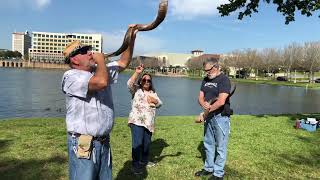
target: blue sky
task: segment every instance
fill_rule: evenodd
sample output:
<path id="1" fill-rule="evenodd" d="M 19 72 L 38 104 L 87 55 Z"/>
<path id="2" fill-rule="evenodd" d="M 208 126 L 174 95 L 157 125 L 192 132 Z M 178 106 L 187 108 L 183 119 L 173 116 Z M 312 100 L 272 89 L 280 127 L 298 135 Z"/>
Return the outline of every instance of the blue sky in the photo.
<path id="1" fill-rule="evenodd" d="M 136 43 L 135 54 L 140 54 L 156 52 L 165 52 L 188 53 L 192 50 L 197 49 L 203 50 L 206 53 L 227 53 L 237 49 L 256 48 L 256 49 L 269 48 L 281 48 L 293 42 L 301 43 L 320 40 L 320 20 L 317 13 L 308 18 L 301 16 L 297 13 L 296 20 L 288 25 L 285 25 L 283 16 L 277 12 L 275 6 L 262 3 L 259 9 L 260 12 L 241 21 L 237 19 L 237 13 L 227 17 L 220 17 L 216 9 L 219 4 L 226 2 L 226 0 L 219 1 L 211 0 L 169 0 L 169 10 L 165 21 L 156 29 L 152 31 L 138 33 Z M 148 23 L 154 20 L 158 7 L 159 0 L 92 0 L 88 1 L 78 0 L 0 0 L 0 7 L 1 22 L 0 35 L 0 48 L 11 49 L 11 33 L 15 31 L 20 32 L 28 31 L 57 32 L 102 33 L 104 38 L 104 52 L 108 52 L 116 50 L 120 46 L 128 24 L 135 23 Z"/>

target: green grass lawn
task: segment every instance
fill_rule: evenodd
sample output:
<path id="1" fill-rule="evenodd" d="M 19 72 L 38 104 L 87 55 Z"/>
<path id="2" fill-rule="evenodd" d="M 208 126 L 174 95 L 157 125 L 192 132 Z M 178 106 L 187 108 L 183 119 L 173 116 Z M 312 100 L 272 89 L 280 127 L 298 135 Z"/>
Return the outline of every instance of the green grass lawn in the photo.
<path id="1" fill-rule="evenodd" d="M 302 130 L 297 130 L 293 127 L 296 117 L 301 119 L 302 115 L 283 115 L 279 116 L 265 115 L 258 116 L 246 115 L 237 115 L 232 117 L 231 128 L 225 179 L 316 179 L 320 177 L 320 129 L 312 133 Z M 151 157 L 158 163 L 155 167 L 147 169 L 143 176 L 133 176 L 130 170 L 131 160 L 131 137 L 126 118 L 117 118 L 111 137 L 113 157 L 113 178 L 118 179 L 195 179 L 194 172 L 202 168 L 204 155 L 202 141 L 203 137 L 203 126 L 194 122 L 194 116 L 178 116 L 166 117 L 157 117 L 155 132 L 151 148 Z M 0 179 L 68 179 L 68 170 L 66 140 L 65 123 L 63 119 L 55 118 L 37 119 L 21 119 L 0 121 Z M 319 114 L 309 115 L 319 118 Z"/>

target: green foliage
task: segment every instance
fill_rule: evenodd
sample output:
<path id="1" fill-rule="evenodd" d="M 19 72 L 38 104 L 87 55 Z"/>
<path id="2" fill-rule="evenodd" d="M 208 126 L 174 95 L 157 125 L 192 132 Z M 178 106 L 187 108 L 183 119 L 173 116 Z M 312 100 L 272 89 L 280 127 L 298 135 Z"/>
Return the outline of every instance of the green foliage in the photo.
<path id="1" fill-rule="evenodd" d="M 282 14 L 285 18 L 285 23 L 289 25 L 290 22 L 295 20 L 295 12 L 299 10 L 301 14 L 306 16 L 308 17 L 313 15 L 311 14 L 320 9 L 320 2 L 317 0 L 300 0 L 302 1 L 294 0 L 272 0 L 274 1 L 269 0 L 265 0 L 263 1 L 269 4 L 272 3 L 276 5 L 277 7 L 277 11 Z M 239 9 L 243 9 L 244 7 L 244 10 L 240 11 L 238 17 L 238 19 L 242 20 L 244 16 L 251 16 L 253 12 L 257 13 L 260 1 L 261 0 L 229 0 L 230 2 L 226 4 L 224 4 L 218 7 L 219 12 L 222 16 L 226 16 L 230 15 L 230 13 L 235 11 Z"/>
<path id="2" fill-rule="evenodd" d="M 228 157 L 226 167 L 226 179 L 315 179 L 320 177 L 320 172 L 316 170 L 320 168 L 320 130 L 314 133 L 301 130 L 297 130 L 293 128 L 294 123 L 297 118 L 313 117 L 320 118 L 320 114 L 312 115 L 262 115 L 258 116 L 248 115 L 232 115 L 230 141 L 228 147 Z M 204 154 L 202 141 L 203 137 L 203 124 L 194 124 L 194 116 L 177 116 L 165 117 L 157 117 L 156 131 L 153 136 L 151 147 L 151 159 L 157 162 L 155 167 L 147 169 L 142 176 L 134 176 L 131 172 L 131 137 L 130 130 L 127 124 L 127 118 L 117 118 L 111 136 L 111 140 L 113 156 L 113 178 L 118 179 L 194 179 L 194 172 L 203 167 Z M 49 118 L 45 119 L 23 119 L 0 121 L 0 169 L 1 179 L 68 179 L 68 167 L 65 123 L 63 119 L 57 118 Z"/>
<path id="3" fill-rule="evenodd" d="M 21 58 L 22 56 L 23 55 L 19 52 L 17 51 L 13 51 L 7 50 L 9 51 L 0 51 L 0 57 L 5 59 L 16 58 Z"/>

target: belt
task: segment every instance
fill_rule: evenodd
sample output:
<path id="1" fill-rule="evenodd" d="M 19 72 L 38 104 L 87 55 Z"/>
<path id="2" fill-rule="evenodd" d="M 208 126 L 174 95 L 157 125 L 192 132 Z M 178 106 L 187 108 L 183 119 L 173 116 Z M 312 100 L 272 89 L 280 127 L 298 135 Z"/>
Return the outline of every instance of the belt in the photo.
<path id="1" fill-rule="evenodd" d="M 94 140 L 102 142 L 106 141 L 108 137 L 109 136 L 106 135 L 102 136 L 96 136 L 98 137 L 93 136 L 93 140 Z M 81 136 L 81 134 L 80 133 L 72 132 L 68 132 L 69 135 L 77 137 Z"/>

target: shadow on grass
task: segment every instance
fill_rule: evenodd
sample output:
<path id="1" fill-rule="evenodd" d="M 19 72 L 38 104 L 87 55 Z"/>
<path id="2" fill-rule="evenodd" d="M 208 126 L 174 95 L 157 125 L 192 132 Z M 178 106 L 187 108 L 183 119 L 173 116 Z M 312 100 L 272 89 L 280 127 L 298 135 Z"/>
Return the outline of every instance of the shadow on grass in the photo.
<path id="1" fill-rule="evenodd" d="M 175 153 L 177 154 L 161 155 L 164 148 L 169 147 L 169 146 L 164 139 L 157 139 L 153 141 L 150 146 L 150 158 L 149 156 L 150 161 L 152 161 L 158 163 L 167 157 L 172 157 L 179 156 L 183 153 L 179 152 Z M 143 169 L 143 174 L 139 175 L 134 175 L 131 169 L 132 162 L 133 161 L 129 160 L 125 162 L 122 169 L 118 172 L 117 176 L 115 179 L 117 180 L 134 179 L 146 179 L 148 175 L 148 172 L 146 168 Z"/>
<path id="2" fill-rule="evenodd" d="M 201 158 L 203 163 L 205 162 L 206 155 L 205 152 L 204 148 L 203 141 L 200 141 L 200 142 L 197 148 L 200 153 L 201 156 L 197 156 L 197 158 Z"/>
<path id="3" fill-rule="evenodd" d="M 150 160 L 155 162 L 157 163 L 163 160 L 163 158 L 168 157 L 172 157 L 179 156 L 183 153 L 180 152 L 175 153 L 177 154 L 164 155 L 161 155 L 164 148 L 168 147 L 169 146 L 164 139 L 157 139 L 151 143 L 150 156 Z"/>
<path id="4" fill-rule="evenodd" d="M 141 175 L 137 175 L 133 174 L 132 170 L 131 169 L 132 162 L 133 161 L 129 160 L 125 162 L 122 169 L 118 172 L 117 177 L 116 176 L 115 180 L 124 180 L 128 179 L 133 180 L 146 179 L 148 175 L 148 173 L 145 167 L 143 170 L 143 173 Z"/>
<path id="5" fill-rule="evenodd" d="M 57 155 L 50 158 L 41 160 L 28 160 L 10 159 L 0 160 L 0 169 L 1 179 L 5 180 L 6 179 L 11 180 L 18 179 L 16 180 L 25 179 L 60 179 L 66 175 L 60 170 L 60 171 L 56 169 L 55 170 L 51 170 L 47 167 L 57 167 L 63 164 L 67 163 L 67 159 L 65 156 Z"/>
<path id="6" fill-rule="evenodd" d="M 0 152 L 3 152 L 7 149 L 9 145 L 12 141 L 13 140 L 0 140 Z"/>

